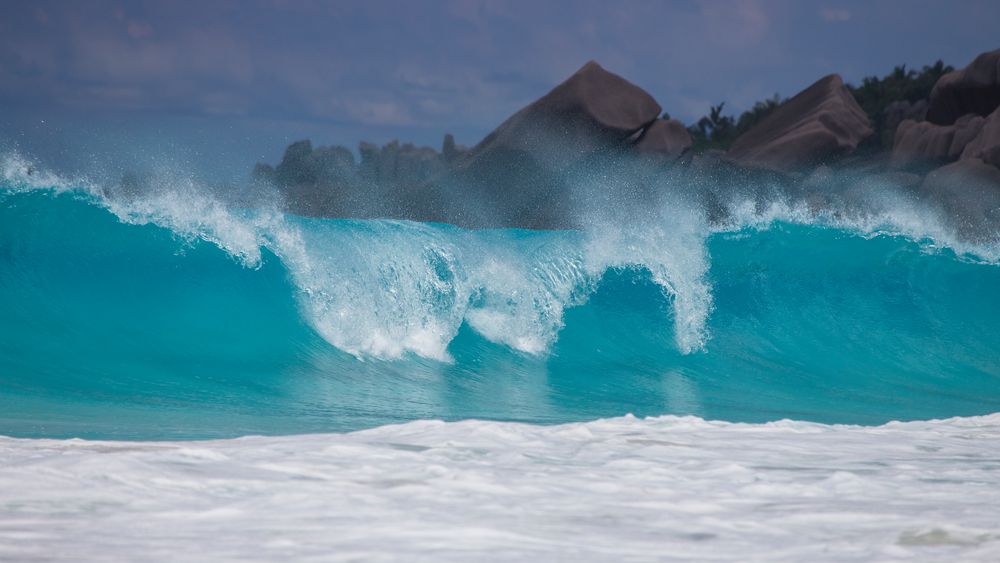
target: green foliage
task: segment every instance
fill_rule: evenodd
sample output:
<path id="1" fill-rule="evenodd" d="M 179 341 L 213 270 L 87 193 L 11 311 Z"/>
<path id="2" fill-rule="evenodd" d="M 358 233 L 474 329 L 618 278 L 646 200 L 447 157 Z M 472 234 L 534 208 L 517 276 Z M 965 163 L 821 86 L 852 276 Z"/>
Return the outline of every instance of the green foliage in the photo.
<path id="1" fill-rule="evenodd" d="M 740 136 L 762 120 L 783 102 L 776 93 L 772 98 L 755 103 L 751 109 L 743 113 L 737 118 L 730 116 L 723 115 L 724 102 L 710 108 L 709 114 L 698 120 L 689 130 L 694 142 L 694 150 L 699 151 L 710 149 L 718 149 L 725 150 Z"/>
<path id="2" fill-rule="evenodd" d="M 777 93 L 770 98 L 756 102 L 751 109 L 741 114 L 736 125 L 736 136 L 741 135 L 757 124 L 784 102 Z"/>
<path id="3" fill-rule="evenodd" d="M 694 144 L 693 148 L 698 151 L 715 148 L 724 148 L 730 141 L 732 129 L 734 128 L 734 119 L 730 116 L 722 116 L 722 110 L 724 106 L 724 102 L 716 106 L 711 106 L 709 115 L 700 118 L 694 125 L 689 128 Z"/>
<path id="4" fill-rule="evenodd" d="M 886 108 L 894 101 L 907 101 L 912 103 L 928 98 L 933 87 L 940 77 L 954 69 L 939 60 L 932 65 L 925 65 L 921 70 L 907 69 L 905 65 L 895 67 L 892 72 L 882 78 L 871 76 L 863 79 L 860 86 L 847 85 L 848 89 L 868 116 L 876 133 L 872 138 L 879 148 L 891 146 L 893 132 L 887 128 L 895 125 L 886 123 Z M 693 139 L 695 152 L 711 149 L 726 149 L 741 135 L 760 122 L 784 101 L 776 94 L 771 98 L 755 103 L 751 109 L 741 114 L 738 118 L 723 114 L 724 102 L 711 107 L 708 115 L 704 116 L 688 128 Z"/>
<path id="5" fill-rule="evenodd" d="M 847 85 L 855 99 L 868 116 L 876 133 L 874 140 L 884 146 L 891 146 L 893 131 L 887 130 L 886 115 L 886 108 L 895 101 L 907 101 L 912 103 L 928 98 L 935 83 L 945 74 L 955 69 L 939 60 L 932 65 L 925 65 L 921 70 L 907 69 L 905 65 L 896 66 L 891 73 L 882 78 L 874 76 L 865 77 L 859 86 Z"/>
<path id="6" fill-rule="evenodd" d="M 954 70 L 951 66 L 946 65 L 939 59 L 934 65 L 925 66 L 919 71 L 912 69 L 907 70 L 905 65 L 896 66 L 891 73 L 880 79 L 875 76 L 864 77 L 860 86 L 856 87 L 849 84 L 848 87 L 858 103 L 871 118 L 882 114 L 887 106 L 894 101 L 904 101 L 915 102 L 928 97 L 935 83 L 945 74 Z"/>

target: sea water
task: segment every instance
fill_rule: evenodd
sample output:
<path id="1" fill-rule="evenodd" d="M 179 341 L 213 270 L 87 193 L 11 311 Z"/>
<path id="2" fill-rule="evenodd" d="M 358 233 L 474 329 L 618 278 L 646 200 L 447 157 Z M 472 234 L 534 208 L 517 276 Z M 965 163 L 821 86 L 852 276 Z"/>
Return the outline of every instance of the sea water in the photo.
<path id="1" fill-rule="evenodd" d="M 169 177 L 147 195 L 115 198 L 89 180 L 57 177 L 12 154 L 4 156 L 0 192 L 0 436 L 0 556 L 15 558 L 224 558 L 599 559 L 767 558 L 772 559 L 995 559 L 1000 555 L 998 425 L 1000 406 L 1000 248 L 991 238 L 966 242 L 919 204 L 890 193 L 883 207 L 865 215 L 822 214 L 788 201 L 734 205 L 729 222 L 711 223 L 681 200 L 634 221 L 598 221 L 579 231 L 472 230 L 404 221 L 311 219 L 224 204 L 192 179 Z"/>

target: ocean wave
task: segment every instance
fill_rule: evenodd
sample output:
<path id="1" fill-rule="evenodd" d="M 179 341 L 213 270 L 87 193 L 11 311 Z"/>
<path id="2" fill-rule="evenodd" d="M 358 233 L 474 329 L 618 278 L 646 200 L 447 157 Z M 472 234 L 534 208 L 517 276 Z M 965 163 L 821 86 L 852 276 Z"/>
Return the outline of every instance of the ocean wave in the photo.
<path id="1" fill-rule="evenodd" d="M 14 154 L 3 160 L 0 235 L 3 384 L 9 389 L 10 433 L 32 435 L 72 432 L 133 436 L 101 409 L 142 420 L 134 436 L 154 431 L 160 406 L 187 413 L 166 435 L 195 436 L 350 429 L 423 416 L 508 418 L 537 421 L 567 421 L 620 414 L 680 412 L 753 422 L 786 416 L 826 421 L 868 422 L 997 411 L 1000 403 L 996 390 L 1000 275 L 995 244 L 964 241 L 914 202 L 886 191 L 865 210 L 820 211 L 786 199 L 750 200 L 733 191 L 722 220 L 712 220 L 684 198 L 664 197 L 657 205 L 596 215 L 580 231 L 466 230 L 446 225 L 384 220 L 334 220 L 296 217 L 266 206 L 249 209 L 228 204 L 211 187 L 171 170 L 148 177 L 143 190 L 124 192 L 90 181 L 58 177 Z M 219 408 L 229 417 L 215 429 L 199 427 L 197 411 Z M 80 400 L 65 426 L 38 413 L 61 412 L 73 396 Z"/>

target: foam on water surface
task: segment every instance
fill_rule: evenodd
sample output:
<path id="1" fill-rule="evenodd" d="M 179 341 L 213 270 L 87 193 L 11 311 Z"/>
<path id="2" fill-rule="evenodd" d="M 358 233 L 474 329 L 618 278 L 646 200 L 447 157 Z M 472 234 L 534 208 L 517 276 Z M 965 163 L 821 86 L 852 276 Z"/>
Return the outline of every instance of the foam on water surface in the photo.
<path id="1" fill-rule="evenodd" d="M 994 561 L 1000 558 L 1000 457 L 1000 415 L 866 427 L 784 421 L 765 424 L 714 423 L 693 417 L 619 418 L 553 426 L 473 421 L 450 423 L 422 421 L 352 433 L 200 442 L 109 442 L 0 439 L 0 558 L 18 560 L 142 559 L 147 560 L 319 560 L 521 561 L 525 560 L 630 561 L 676 560 L 861 561 Z"/>

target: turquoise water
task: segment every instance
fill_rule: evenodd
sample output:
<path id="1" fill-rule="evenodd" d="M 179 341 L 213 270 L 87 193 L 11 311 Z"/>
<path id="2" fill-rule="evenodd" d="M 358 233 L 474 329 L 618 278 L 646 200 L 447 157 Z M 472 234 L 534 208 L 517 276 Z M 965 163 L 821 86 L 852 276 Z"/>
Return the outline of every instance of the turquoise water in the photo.
<path id="1" fill-rule="evenodd" d="M 118 207 L 85 192 L 24 189 L 9 179 L 0 201 L 0 436 L 136 439 L 184 439 L 351 430 L 416 419 L 489 419 L 555 423 L 624 415 L 692 414 L 709 419 L 756 422 L 787 418 L 832 423 L 863 424 L 1000 412 L 1000 267 L 914 238 L 781 220 L 706 234 L 695 249 L 684 232 L 649 250 L 619 237 L 604 245 L 579 232 L 465 231 L 447 226 L 381 221 L 313 220 L 211 208 L 188 215 L 162 212 L 169 202 Z"/>

